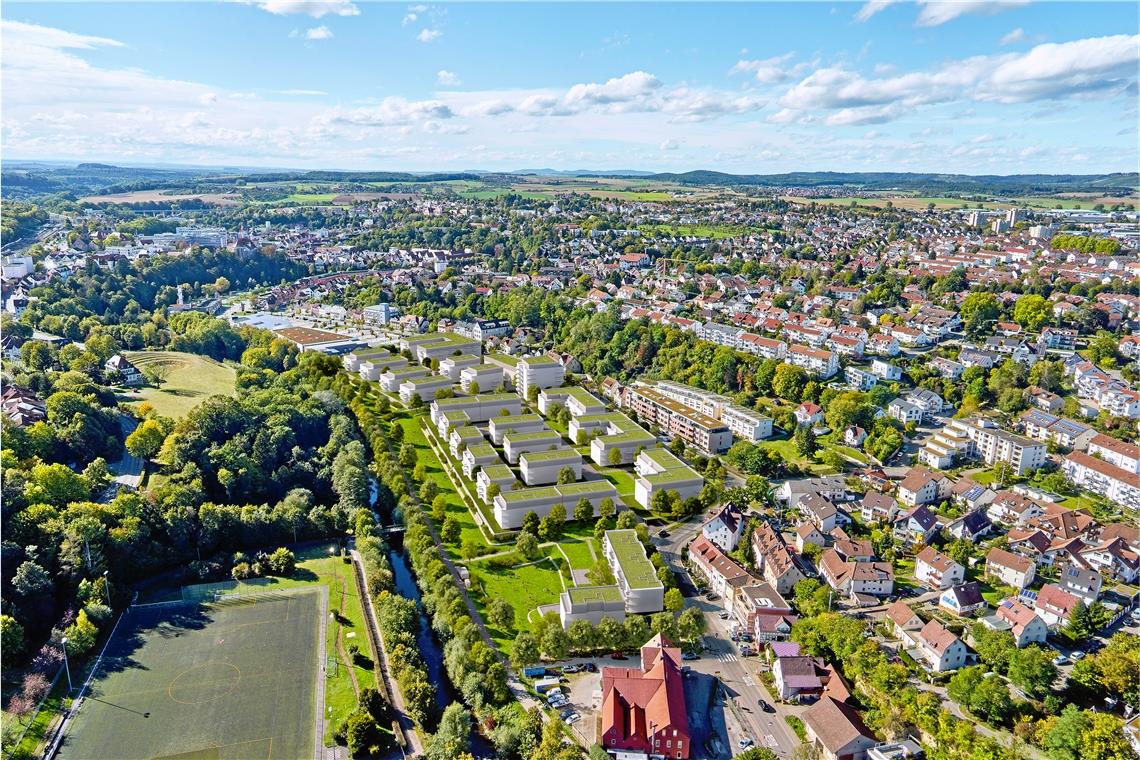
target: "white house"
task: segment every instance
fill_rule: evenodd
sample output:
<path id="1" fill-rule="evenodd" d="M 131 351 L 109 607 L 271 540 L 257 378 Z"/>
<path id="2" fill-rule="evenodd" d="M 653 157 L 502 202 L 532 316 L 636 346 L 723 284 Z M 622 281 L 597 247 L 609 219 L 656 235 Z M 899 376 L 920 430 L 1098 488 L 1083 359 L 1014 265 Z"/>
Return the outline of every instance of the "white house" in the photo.
<path id="1" fill-rule="evenodd" d="M 744 519 L 740 511 L 730 506 L 724 506 L 702 529 L 703 535 L 723 552 L 731 552 L 736 548 L 744 527 Z"/>
<path id="2" fill-rule="evenodd" d="M 1005 585 L 1011 586 L 1019 590 L 1027 588 L 1032 582 L 1035 576 L 1035 563 L 1032 559 L 1000 549 L 995 547 L 987 554 L 985 568 L 986 575 L 997 578 Z"/>
<path id="3" fill-rule="evenodd" d="M 916 557 L 914 574 L 917 581 L 933 589 L 943 589 L 963 582 L 965 573 L 965 567 L 931 546 L 927 546 Z"/>
<path id="4" fill-rule="evenodd" d="M 937 673 L 946 672 L 958 669 L 967 664 L 969 656 L 969 650 L 961 639 L 936 620 L 931 620 L 917 633 L 916 640 L 918 653 L 930 670 Z"/>

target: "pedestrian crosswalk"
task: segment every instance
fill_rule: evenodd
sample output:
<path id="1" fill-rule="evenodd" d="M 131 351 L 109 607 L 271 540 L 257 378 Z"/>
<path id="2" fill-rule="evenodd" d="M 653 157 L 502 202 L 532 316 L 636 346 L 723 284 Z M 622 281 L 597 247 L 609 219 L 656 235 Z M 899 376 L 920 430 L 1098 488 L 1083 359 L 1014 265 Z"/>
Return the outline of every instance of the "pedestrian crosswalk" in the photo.
<path id="1" fill-rule="evenodd" d="M 720 662 L 732 662 L 738 659 L 737 655 L 731 652 L 715 652 L 712 656 Z"/>

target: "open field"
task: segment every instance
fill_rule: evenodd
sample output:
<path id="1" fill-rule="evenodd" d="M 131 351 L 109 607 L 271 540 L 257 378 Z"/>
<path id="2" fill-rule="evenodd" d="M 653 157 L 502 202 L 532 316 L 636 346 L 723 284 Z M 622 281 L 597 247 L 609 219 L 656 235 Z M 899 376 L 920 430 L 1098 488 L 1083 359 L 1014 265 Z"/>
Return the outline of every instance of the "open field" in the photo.
<path id="1" fill-rule="evenodd" d="M 473 588 L 477 579 L 481 592 L 474 595 L 474 600 L 485 622 L 487 618 L 485 611 L 487 603 L 493 598 L 504 598 L 513 606 L 515 621 L 513 630 L 507 631 L 496 628 L 488 622 L 488 630 L 496 644 L 503 651 L 509 654 L 517 632 L 530 630 L 528 616 L 541 605 L 556 604 L 563 589 L 559 573 L 550 558 L 544 558 L 535 562 L 508 568 L 491 567 L 487 562 L 473 562 L 467 565 L 473 577 Z"/>
<path id="2" fill-rule="evenodd" d="M 64 758 L 176 758 L 212 760 L 283 757 L 300 758 L 312 756 L 317 708 L 314 702 L 323 654 L 318 630 L 324 613 L 322 596 L 315 590 L 296 593 L 275 593 L 231 599 L 204 605 L 194 604 L 133 608 L 123 619 L 59 755 Z"/>
<path id="3" fill-rule="evenodd" d="M 233 395 L 236 373 L 232 368 L 207 357 L 187 353 L 159 351 L 128 352 L 126 357 L 142 371 L 148 366 L 163 366 L 168 373 L 160 387 L 145 387 L 129 393 L 123 400 L 131 403 L 148 401 L 159 414 L 177 419 L 184 416 L 204 399 L 214 395 Z"/>
<path id="4" fill-rule="evenodd" d="M 925 210 L 932 202 L 936 209 L 942 210 L 966 207 L 972 209 L 1002 210 L 1014 207 L 1049 209 L 1059 208 L 1075 210 L 1089 210 L 1102 203 L 1107 209 L 1119 203 L 1132 204 L 1140 203 L 1140 196 L 1134 195 L 1129 197 L 1103 196 L 1095 194 L 1069 194 L 1050 196 L 1029 196 L 978 201 L 964 198 L 940 196 L 931 197 L 886 194 L 871 196 L 848 196 L 829 198 L 810 198 L 786 196 L 782 200 L 800 204 L 817 203 L 821 205 L 838 205 L 847 206 L 854 202 L 858 205 L 883 209 L 889 201 L 895 208 L 907 210 Z"/>

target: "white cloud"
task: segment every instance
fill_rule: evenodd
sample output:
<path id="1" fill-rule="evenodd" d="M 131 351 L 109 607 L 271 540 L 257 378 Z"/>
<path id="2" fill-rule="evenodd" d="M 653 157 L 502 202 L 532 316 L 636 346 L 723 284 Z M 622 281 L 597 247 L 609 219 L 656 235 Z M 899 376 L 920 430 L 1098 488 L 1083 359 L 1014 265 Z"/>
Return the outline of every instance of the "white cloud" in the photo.
<path id="1" fill-rule="evenodd" d="M 288 96 L 321 97 L 327 95 L 326 91 L 307 89 L 286 89 L 278 91 L 279 94 Z"/>
<path id="2" fill-rule="evenodd" d="M 1013 44 L 1024 41 L 1027 37 L 1026 33 L 1022 28 L 1018 27 L 1001 37 L 1000 42 L 1001 45 L 1006 45 Z"/>
<path id="3" fill-rule="evenodd" d="M 1029 0 L 918 0 L 921 9 L 917 21 L 918 26 L 930 27 L 941 25 L 964 15 L 993 15 L 1002 11 L 1028 4 Z"/>
<path id="4" fill-rule="evenodd" d="M 747 73 L 751 74 L 759 84 L 774 84 L 787 81 L 801 74 L 807 67 L 807 63 L 802 63 L 791 66 L 784 65 L 793 57 L 792 52 L 783 55 L 759 60 L 739 60 L 732 68 L 728 74 Z"/>
<path id="5" fill-rule="evenodd" d="M 865 22 L 898 0 L 868 0 L 855 15 L 856 21 Z"/>
<path id="6" fill-rule="evenodd" d="M 401 97 L 392 96 L 386 98 L 376 105 L 349 109 L 335 109 L 321 119 L 322 123 L 337 123 L 375 127 L 403 126 L 433 120 L 451 119 L 455 114 L 450 107 L 440 100 L 410 101 Z"/>
<path id="7" fill-rule="evenodd" d="M 563 99 L 564 104 L 573 110 L 594 105 L 617 105 L 639 101 L 660 87 L 661 83 L 655 76 L 643 71 L 637 71 L 622 76 L 610 79 L 603 83 L 576 84 L 569 89 Z"/>
<path id="8" fill-rule="evenodd" d="M 310 28 L 304 34 L 306 40 L 326 40 L 333 37 L 333 33 L 326 25 L 321 25 L 321 26 Z"/>
<path id="9" fill-rule="evenodd" d="M 428 6 L 423 4 L 418 4 L 414 5 L 408 6 L 407 11 L 402 21 L 402 25 L 405 26 L 415 23 L 419 19 L 420 15 L 428 10 Z"/>
<path id="10" fill-rule="evenodd" d="M 665 151 L 673 151 L 679 149 L 680 143 L 673 139 L 665 139 L 660 145 L 660 150 Z"/>
<path id="11" fill-rule="evenodd" d="M 819 110 L 831 112 L 824 119 L 830 125 L 872 124 L 893 120 L 922 106 L 964 100 L 1014 103 L 1119 94 L 1135 84 L 1140 55 L 1140 35 L 1118 35 L 1062 43 L 1038 45 L 1024 54 L 1014 53 L 949 61 L 936 69 L 869 78 L 854 70 L 835 65 L 817 69 L 788 89 L 778 101 L 785 110 L 768 119 L 776 123 L 791 121 Z"/>
<path id="12" fill-rule="evenodd" d="M 458 76 L 453 72 L 446 70 L 439 70 L 436 75 L 437 81 L 440 85 L 453 87 L 456 86 L 460 86 L 462 83 Z"/>
<path id="13" fill-rule="evenodd" d="M 308 15 L 314 18 L 320 18 L 326 15 L 347 16 L 355 16 L 360 14 L 359 8 L 349 0 L 263 0 L 257 3 L 258 7 L 275 15 L 288 15 L 301 14 Z"/>
<path id="14" fill-rule="evenodd" d="M 419 32 L 416 38 L 419 41 L 423 43 L 429 43 L 437 39 L 443 35 L 442 31 L 432 28 L 425 28 Z"/>

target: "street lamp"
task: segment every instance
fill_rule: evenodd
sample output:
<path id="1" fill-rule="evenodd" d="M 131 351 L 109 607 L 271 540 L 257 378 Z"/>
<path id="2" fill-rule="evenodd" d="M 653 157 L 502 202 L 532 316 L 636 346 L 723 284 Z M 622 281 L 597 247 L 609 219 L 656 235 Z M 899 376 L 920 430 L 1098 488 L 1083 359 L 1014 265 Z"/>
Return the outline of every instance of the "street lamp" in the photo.
<path id="1" fill-rule="evenodd" d="M 109 606 L 113 606 L 112 600 L 111 589 L 109 578 L 109 570 L 104 570 L 102 576 L 104 580 L 106 600 Z"/>
<path id="2" fill-rule="evenodd" d="M 70 674 L 69 663 L 66 646 L 69 640 L 65 637 L 62 640 L 62 645 L 64 657 L 65 669 L 68 685 L 68 691 L 69 695 L 73 691 L 73 687 Z"/>

